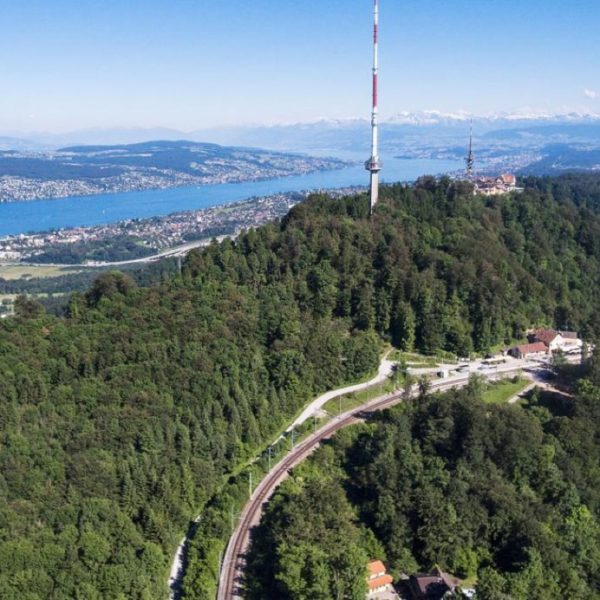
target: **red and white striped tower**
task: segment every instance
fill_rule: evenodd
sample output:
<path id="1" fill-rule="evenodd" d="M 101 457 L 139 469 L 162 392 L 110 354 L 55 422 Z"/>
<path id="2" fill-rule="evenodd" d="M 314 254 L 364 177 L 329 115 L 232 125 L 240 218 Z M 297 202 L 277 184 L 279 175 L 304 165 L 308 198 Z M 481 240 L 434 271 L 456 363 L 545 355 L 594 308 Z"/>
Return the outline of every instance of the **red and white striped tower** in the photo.
<path id="1" fill-rule="evenodd" d="M 370 159 L 366 161 L 365 167 L 370 173 L 370 209 L 372 214 L 375 205 L 378 201 L 379 189 L 379 172 L 382 168 L 382 164 L 379 159 L 378 150 L 378 50 L 379 28 L 379 5 L 378 0 L 374 0 L 374 38 L 373 73 L 372 92 L 373 96 L 372 105 L 372 150 Z"/>

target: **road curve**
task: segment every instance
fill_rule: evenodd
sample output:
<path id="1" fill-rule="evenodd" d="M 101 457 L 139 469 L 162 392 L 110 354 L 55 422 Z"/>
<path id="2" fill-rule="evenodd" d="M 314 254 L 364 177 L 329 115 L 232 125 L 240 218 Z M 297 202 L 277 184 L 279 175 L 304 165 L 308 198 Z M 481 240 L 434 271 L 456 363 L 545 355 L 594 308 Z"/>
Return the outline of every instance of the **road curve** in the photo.
<path id="1" fill-rule="evenodd" d="M 377 373 L 371 380 L 364 382 L 329 391 L 316 398 L 307 405 L 302 412 L 285 431 L 288 432 L 296 428 L 312 416 L 318 413 L 329 400 L 348 394 L 364 390 L 386 381 L 392 373 L 395 362 L 388 359 L 390 352 L 389 350 L 383 357 L 380 362 Z"/>
<path id="2" fill-rule="evenodd" d="M 276 465 L 257 487 L 242 512 L 237 526 L 230 539 L 222 562 L 217 596 L 217 600 L 228 600 L 241 599 L 243 595 L 243 571 L 245 564 L 245 553 L 249 544 L 251 531 L 260 521 L 263 504 L 267 502 L 281 482 L 287 478 L 289 470 L 297 465 L 310 455 L 322 441 L 329 438 L 336 432 L 343 428 L 360 421 L 364 413 L 379 411 L 390 407 L 400 402 L 403 396 L 402 391 L 378 397 L 359 407 L 342 414 L 322 427 L 300 443 Z M 468 383 L 469 375 L 467 375 L 433 383 L 431 387 L 431 391 L 445 391 L 454 387 L 462 387 Z M 503 375 L 522 370 L 522 364 L 512 370 L 503 370 Z M 497 377 L 499 373 L 489 373 L 486 378 L 492 379 Z"/>
<path id="3" fill-rule="evenodd" d="M 70 269 L 97 268 L 118 267 L 137 264 L 156 262 L 169 257 L 185 256 L 190 251 L 197 248 L 208 246 L 215 238 L 218 242 L 233 236 L 227 235 L 220 235 L 222 236 L 209 237 L 169 248 L 152 255 L 139 258 L 120 261 L 88 261 L 81 263 L 35 263 L 23 261 L 24 262 L 1 262 L 0 266 L 15 267 L 48 267 Z"/>

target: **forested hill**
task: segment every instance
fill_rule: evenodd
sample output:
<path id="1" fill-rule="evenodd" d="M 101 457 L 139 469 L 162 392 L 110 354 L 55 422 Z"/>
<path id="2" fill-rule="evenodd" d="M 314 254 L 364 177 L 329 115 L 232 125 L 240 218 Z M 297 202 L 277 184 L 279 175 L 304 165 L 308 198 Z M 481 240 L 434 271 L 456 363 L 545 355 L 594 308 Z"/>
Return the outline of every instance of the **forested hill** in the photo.
<path id="1" fill-rule="evenodd" d="M 356 326 L 371 327 L 400 346 L 428 352 L 441 348 L 461 354 L 520 338 L 531 325 L 544 323 L 580 330 L 587 336 L 597 336 L 600 326 L 600 302 L 595 294 L 600 285 L 600 176 L 583 176 L 556 178 L 528 179 L 525 194 L 473 199 L 467 185 L 424 177 L 413 187 L 399 185 L 383 188 L 383 198 L 371 223 L 365 218 L 367 206 L 351 197 L 334 203 L 317 197 L 294 208 L 283 224 L 283 238 L 296 238 L 300 242 L 291 259 L 285 249 L 286 267 L 296 271 L 306 259 L 306 254 L 319 256 L 308 283 L 315 300 L 328 302 L 337 315 L 351 315 Z"/>
<path id="2" fill-rule="evenodd" d="M 367 560 L 374 557 L 384 560 L 398 582 L 402 574 L 426 573 L 436 565 L 467 581 L 467 589 L 477 583 L 477 600 L 596 600 L 600 599 L 600 365 L 597 356 L 572 396 L 535 395 L 526 405 L 493 405 L 482 402 L 482 382 L 473 378 L 466 388 L 430 397 L 419 397 L 373 418 L 372 422 L 343 431 L 306 462 L 277 490 L 255 535 L 248 561 L 247 582 L 248 600 L 326 600 L 339 597 L 355 600 L 365 599 Z"/>
<path id="3" fill-rule="evenodd" d="M 46 315 L 35 302 L 19 299 L 16 318 L 0 322 L 0 591 L 9 598 L 42 599 L 158 598 L 165 586 L 169 558 L 188 521 L 219 488 L 223 474 L 250 457 L 315 393 L 372 372 L 378 362 L 379 340 L 389 338 L 402 347 L 429 351 L 442 348 L 462 354 L 520 337 L 528 326 L 543 323 L 599 333 L 600 219 L 593 196 L 596 179 L 532 180 L 525 194 L 483 200 L 445 180 L 422 179 L 415 187 L 385 187 L 374 218 L 369 220 L 366 196 L 337 200 L 316 196 L 293 209 L 285 219 L 189 255 L 181 275 L 150 288 L 137 288 L 125 275 L 102 275 L 87 293 L 73 296 L 65 319 Z"/>

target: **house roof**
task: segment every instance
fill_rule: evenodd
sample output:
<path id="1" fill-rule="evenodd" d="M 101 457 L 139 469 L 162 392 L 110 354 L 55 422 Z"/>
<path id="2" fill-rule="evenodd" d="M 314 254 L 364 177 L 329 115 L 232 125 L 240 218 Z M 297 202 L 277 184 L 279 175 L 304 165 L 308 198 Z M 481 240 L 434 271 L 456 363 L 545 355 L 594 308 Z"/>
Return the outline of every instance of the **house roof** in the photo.
<path id="1" fill-rule="evenodd" d="M 368 580 L 368 584 L 369 590 L 373 590 L 383 586 L 391 584 L 393 582 L 393 578 L 388 574 L 386 574 L 381 576 L 373 578 Z"/>
<path id="2" fill-rule="evenodd" d="M 521 354 L 525 354 L 543 352 L 547 352 L 547 346 L 544 342 L 540 341 L 533 343 L 516 346 L 516 350 Z"/>
<path id="3" fill-rule="evenodd" d="M 561 331 L 560 333 L 564 339 L 578 339 L 578 334 L 577 332 L 567 331 Z"/>
<path id="4" fill-rule="evenodd" d="M 411 582 L 415 588 L 418 595 L 422 598 L 441 598 L 449 589 L 441 577 L 435 574 L 424 574 L 411 577 Z"/>
<path id="5" fill-rule="evenodd" d="M 369 562 L 367 566 L 369 573 L 371 577 L 380 575 L 386 573 L 386 568 L 381 560 L 374 560 Z"/>
<path id="6" fill-rule="evenodd" d="M 548 345 L 559 335 L 558 332 L 553 329 L 539 329 L 534 332 L 534 337 L 535 339 Z"/>
<path id="7" fill-rule="evenodd" d="M 442 598 L 447 591 L 453 592 L 458 585 L 459 581 L 455 578 L 436 567 L 431 574 L 421 574 L 411 577 L 411 582 L 419 598 L 437 599 Z"/>
<path id="8" fill-rule="evenodd" d="M 459 585 L 459 580 L 456 578 L 444 572 L 440 568 L 436 568 L 437 573 L 449 589 L 452 591 Z"/>

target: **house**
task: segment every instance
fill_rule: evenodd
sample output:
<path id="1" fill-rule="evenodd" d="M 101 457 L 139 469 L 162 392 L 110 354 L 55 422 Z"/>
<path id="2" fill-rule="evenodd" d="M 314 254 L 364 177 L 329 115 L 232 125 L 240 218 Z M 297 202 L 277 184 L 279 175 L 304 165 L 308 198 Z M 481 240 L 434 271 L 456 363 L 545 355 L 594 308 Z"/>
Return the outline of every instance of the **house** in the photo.
<path id="1" fill-rule="evenodd" d="M 531 342 L 541 342 L 545 344 L 550 352 L 554 352 L 558 350 L 568 350 L 581 348 L 583 343 L 576 332 L 565 331 L 565 332 L 547 328 L 536 329 L 532 334 L 528 335 Z"/>
<path id="2" fill-rule="evenodd" d="M 553 351 L 559 349 L 563 342 L 562 336 L 556 330 L 543 328 L 534 331 L 529 337 L 531 342 L 541 342 L 545 344 L 548 350 Z"/>
<path id="3" fill-rule="evenodd" d="M 562 331 L 560 332 L 565 343 L 563 344 L 562 350 L 568 353 L 571 352 L 581 352 L 583 345 L 583 340 L 578 337 L 578 332 Z"/>
<path id="4" fill-rule="evenodd" d="M 512 348 L 508 351 L 514 358 L 522 359 L 538 358 L 548 355 L 548 348 L 544 342 L 540 341 L 533 343 L 520 345 Z"/>
<path id="5" fill-rule="evenodd" d="M 563 338 L 568 341 L 572 340 L 575 341 L 579 340 L 577 332 L 563 331 L 560 332 Z"/>
<path id="6" fill-rule="evenodd" d="M 368 592 L 367 597 L 370 598 L 378 594 L 389 591 L 393 591 L 392 582 L 393 584 L 393 578 L 386 572 L 386 568 L 381 560 L 373 560 L 368 563 L 368 578 L 367 576 Z"/>
<path id="7" fill-rule="evenodd" d="M 436 567 L 431 574 L 422 574 L 411 576 L 409 583 L 411 595 L 414 600 L 441 600 L 447 596 L 453 594 L 459 585 L 459 580 L 448 574 Z"/>

